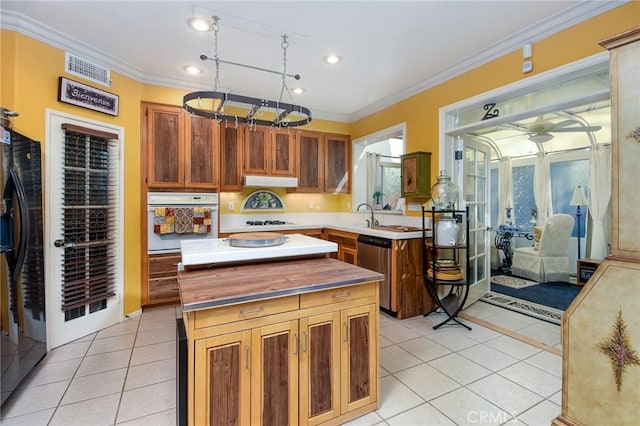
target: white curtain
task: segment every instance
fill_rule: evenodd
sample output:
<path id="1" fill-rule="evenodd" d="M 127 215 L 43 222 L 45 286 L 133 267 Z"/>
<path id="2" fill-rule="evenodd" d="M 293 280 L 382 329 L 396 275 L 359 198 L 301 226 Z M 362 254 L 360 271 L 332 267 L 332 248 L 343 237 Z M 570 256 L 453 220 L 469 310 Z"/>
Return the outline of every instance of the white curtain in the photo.
<path id="1" fill-rule="evenodd" d="M 506 208 L 514 208 L 513 195 L 513 187 L 512 164 L 511 158 L 507 156 L 500 159 L 499 168 L 498 184 L 499 188 L 498 201 L 498 214 L 497 223 L 498 225 L 506 223 Z M 513 209 L 511 215 L 512 223 L 516 223 Z"/>
<path id="2" fill-rule="evenodd" d="M 375 202 L 373 196 L 375 188 L 375 185 L 377 181 L 380 163 L 380 154 L 375 153 L 371 152 L 367 152 L 367 165 L 366 198 L 366 202 L 373 206 L 374 202 Z"/>
<path id="3" fill-rule="evenodd" d="M 607 242 L 604 229 L 604 220 L 611 195 L 611 150 L 610 146 L 597 145 L 591 148 L 590 153 L 589 197 L 588 202 L 589 213 L 593 222 L 590 257 L 599 259 L 603 259 L 608 255 Z"/>
<path id="4" fill-rule="evenodd" d="M 550 170 L 548 157 L 542 152 L 538 152 L 535 160 L 534 177 L 534 197 L 538 211 L 537 220 L 537 225 L 543 226 L 548 218 L 553 214 L 551 191 Z"/>

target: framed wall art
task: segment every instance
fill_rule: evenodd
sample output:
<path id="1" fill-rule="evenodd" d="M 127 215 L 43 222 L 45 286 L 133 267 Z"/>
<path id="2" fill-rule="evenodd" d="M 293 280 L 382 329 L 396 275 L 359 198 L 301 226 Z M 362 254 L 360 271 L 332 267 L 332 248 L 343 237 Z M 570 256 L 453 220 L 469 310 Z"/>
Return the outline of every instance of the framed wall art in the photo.
<path id="1" fill-rule="evenodd" d="M 82 107 L 114 116 L 118 116 L 119 104 L 119 96 L 64 77 L 59 77 L 59 82 L 58 101 Z"/>

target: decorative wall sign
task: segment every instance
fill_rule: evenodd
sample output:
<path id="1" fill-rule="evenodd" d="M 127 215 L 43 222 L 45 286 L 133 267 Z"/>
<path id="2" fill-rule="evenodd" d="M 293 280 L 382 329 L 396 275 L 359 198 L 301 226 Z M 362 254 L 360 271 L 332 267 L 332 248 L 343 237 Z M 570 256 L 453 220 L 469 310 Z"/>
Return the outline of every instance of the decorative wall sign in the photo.
<path id="1" fill-rule="evenodd" d="M 59 77 L 59 84 L 58 101 L 82 107 L 118 117 L 119 103 L 119 96 L 63 77 Z"/>
<path id="2" fill-rule="evenodd" d="M 495 109 L 496 103 L 488 103 L 483 106 L 483 107 L 486 112 L 482 118 L 481 120 L 485 120 L 498 117 L 500 115 L 500 111 L 496 108 Z"/>
<path id="3" fill-rule="evenodd" d="M 258 190 L 249 195 L 245 200 L 242 207 L 242 210 L 266 210 L 283 209 L 283 203 L 281 199 L 273 192 L 265 190 Z"/>

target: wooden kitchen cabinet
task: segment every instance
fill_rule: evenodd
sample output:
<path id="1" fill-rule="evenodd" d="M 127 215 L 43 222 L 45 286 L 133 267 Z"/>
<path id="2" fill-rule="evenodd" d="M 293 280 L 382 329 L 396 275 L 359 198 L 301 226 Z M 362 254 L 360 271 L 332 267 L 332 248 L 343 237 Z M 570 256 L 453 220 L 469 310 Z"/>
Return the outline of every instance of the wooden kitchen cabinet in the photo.
<path id="1" fill-rule="evenodd" d="M 391 291 L 391 309 L 398 319 L 404 319 L 421 315 L 432 311 L 437 306 L 425 290 L 422 266 L 422 238 L 393 240 L 391 248 L 391 275 L 390 279 Z"/>
<path id="2" fill-rule="evenodd" d="M 179 188 L 184 186 L 184 137 L 185 128 L 183 111 L 181 107 L 142 103 L 142 111 L 143 123 L 142 130 L 142 152 L 147 154 L 147 186 L 155 188 Z"/>
<path id="3" fill-rule="evenodd" d="M 291 191 L 303 193 L 319 193 L 324 192 L 324 146 L 322 134 L 318 132 L 302 131 L 298 137 L 297 157 L 296 161 L 298 170 L 298 186 Z"/>
<path id="4" fill-rule="evenodd" d="M 325 423 L 338 424 L 359 416 L 379 406 L 377 282 L 362 284 L 280 298 L 220 307 L 185 313 L 188 339 L 195 353 L 189 372 L 189 379 L 194 391 L 190 397 L 189 425 L 223 425 L 232 424 L 279 425 L 290 424 L 313 425 Z"/>
<path id="5" fill-rule="evenodd" d="M 329 253 L 331 257 L 352 264 L 357 265 L 357 242 L 358 234 L 338 230 L 328 229 L 323 230 L 323 238 L 329 241 L 334 242 L 338 245 L 338 252 Z"/>
<path id="6" fill-rule="evenodd" d="M 296 133 L 288 129 L 274 129 L 269 127 L 259 126 L 252 128 L 244 125 L 244 173 L 250 175 L 262 175 L 292 177 L 296 176 L 295 160 L 296 144 Z"/>
<path id="7" fill-rule="evenodd" d="M 297 152 L 298 187 L 291 190 L 292 192 L 307 193 L 350 193 L 349 173 L 351 161 L 350 155 L 351 149 L 350 139 L 348 135 L 328 134 L 310 131 L 302 131 L 298 137 Z"/>
<path id="8" fill-rule="evenodd" d="M 431 153 L 427 152 L 416 152 L 407 154 L 401 156 L 401 193 L 402 197 L 411 198 L 426 197 L 430 197 L 431 183 L 430 179 L 431 173 Z"/>
<path id="9" fill-rule="evenodd" d="M 324 134 L 325 155 L 324 168 L 325 192 L 332 193 L 350 193 L 350 183 L 349 174 L 351 166 L 351 147 L 350 138 L 348 135 Z"/>
<path id="10" fill-rule="evenodd" d="M 218 125 L 217 121 L 193 115 L 188 115 L 186 119 L 185 156 L 185 180 L 184 185 L 188 188 L 194 188 L 209 189 L 218 187 L 219 173 L 219 138 Z"/>
<path id="11" fill-rule="evenodd" d="M 142 159 L 146 164 L 146 184 L 149 189 L 187 189 L 210 190 L 218 187 L 219 165 L 219 138 L 216 121 L 187 114 L 181 107 L 148 103 L 142 102 L 142 152 L 148 154 Z"/>
<path id="12" fill-rule="evenodd" d="M 143 277 L 142 292 L 142 306 L 147 306 L 156 304 L 175 303 L 179 301 L 179 294 L 177 280 L 177 268 L 178 264 L 181 260 L 181 254 L 162 254 L 160 255 L 149 255 L 147 260 L 146 277 Z"/>
<path id="13" fill-rule="evenodd" d="M 221 162 L 220 183 L 220 190 L 224 192 L 237 192 L 241 191 L 243 187 L 242 174 L 242 164 L 243 152 L 242 154 L 243 127 L 238 127 L 232 126 L 228 127 L 225 125 L 220 127 L 220 158 Z"/>

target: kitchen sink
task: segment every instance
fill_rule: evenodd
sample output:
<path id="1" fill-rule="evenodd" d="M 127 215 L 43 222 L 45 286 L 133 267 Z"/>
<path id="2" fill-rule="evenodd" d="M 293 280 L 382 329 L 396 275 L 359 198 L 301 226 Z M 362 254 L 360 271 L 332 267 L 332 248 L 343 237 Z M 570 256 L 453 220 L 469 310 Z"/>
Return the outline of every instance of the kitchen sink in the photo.
<path id="1" fill-rule="evenodd" d="M 396 232 L 414 232 L 422 230 L 420 229 L 422 228 L 412 226 L 398 225 L 376 225 L 371 227 L 371 229 L 383 230 L 387 231 Z"/>

